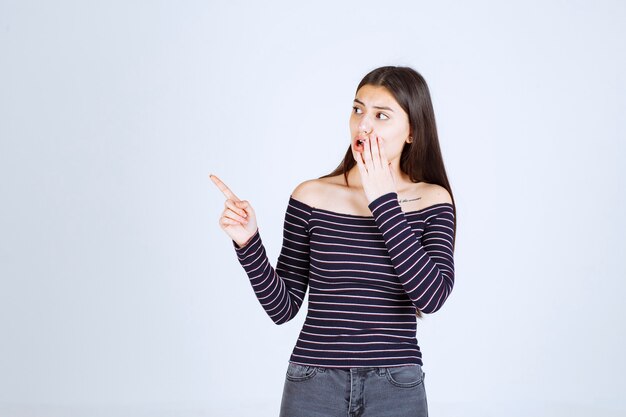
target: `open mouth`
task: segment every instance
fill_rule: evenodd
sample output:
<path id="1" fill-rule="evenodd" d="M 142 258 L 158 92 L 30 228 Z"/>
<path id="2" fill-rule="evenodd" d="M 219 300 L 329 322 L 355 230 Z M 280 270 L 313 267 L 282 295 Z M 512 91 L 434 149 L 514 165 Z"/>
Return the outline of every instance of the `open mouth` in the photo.
<path id="1" fill-rule="evenodd" d="M 362 151 L 364 150 L 364 146 L 365 140 L 363 139 L 357 139 L 355 143 L 355 149 L 358 151 Z"/>

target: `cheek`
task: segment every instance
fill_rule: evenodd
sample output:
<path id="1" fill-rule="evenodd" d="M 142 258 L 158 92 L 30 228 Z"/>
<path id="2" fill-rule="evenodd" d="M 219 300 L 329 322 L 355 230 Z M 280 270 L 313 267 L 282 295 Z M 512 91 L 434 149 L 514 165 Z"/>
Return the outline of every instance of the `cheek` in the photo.
<path id="1" fill-rule="evenodd" d="M 404 141 L 398 137 L 392 138 L 385 138 L 385 148 L 386 154 L 389 158 L 400 155 L 402 151 L 404 145 Z"/>
<path id="2" fill-rule="evenodd" d="M 386 151 L 388 157 L 391 157 L 395 155 L 399 155 L 402 151 L 402 143 L 398 143 L 397 141 L 395 142 L 389 143 L 385 143 L 385 153 Z"/>
<path id="3" fill-rule="evenodd" d="M 408 129 L 403 126 L 394 126 L 389 128 L 387 134 L 387 139 L 394 144 L 394 147 L 398 147 L 401 149 L 404 143 L 408 136 Z"/>

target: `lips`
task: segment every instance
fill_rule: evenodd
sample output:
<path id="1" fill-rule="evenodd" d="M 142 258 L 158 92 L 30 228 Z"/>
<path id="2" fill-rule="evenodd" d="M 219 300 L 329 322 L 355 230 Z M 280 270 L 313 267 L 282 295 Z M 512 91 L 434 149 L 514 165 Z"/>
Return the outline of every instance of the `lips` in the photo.
<path id="1" fill-rule="evenodd" d="M 363 150 L 364 146 L 364 141 L 368 139 L 367 137 L 363 136 L 356 136 L 354 140 L 354 146 L 357 151 Z"/>

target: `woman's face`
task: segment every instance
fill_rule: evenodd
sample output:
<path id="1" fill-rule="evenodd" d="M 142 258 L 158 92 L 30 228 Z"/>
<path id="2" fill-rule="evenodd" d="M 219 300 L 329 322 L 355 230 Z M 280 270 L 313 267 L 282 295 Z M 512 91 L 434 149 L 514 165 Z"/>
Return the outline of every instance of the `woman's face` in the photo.
<path id="1" fill-rule="evenodd" d="M 350 127 L 353 149 L 358 152 L 363 152 L 364 146 L 358 141 L 374 139 L 373 133 L 384 139 L 384 146 L 388 161 L 400 157 L 403 147 L 410 134 L 409 120 L 407 114 L 400 106 L 389 91 L 383 86 L 364 85 L 357 91 L 350 120 Z"/>

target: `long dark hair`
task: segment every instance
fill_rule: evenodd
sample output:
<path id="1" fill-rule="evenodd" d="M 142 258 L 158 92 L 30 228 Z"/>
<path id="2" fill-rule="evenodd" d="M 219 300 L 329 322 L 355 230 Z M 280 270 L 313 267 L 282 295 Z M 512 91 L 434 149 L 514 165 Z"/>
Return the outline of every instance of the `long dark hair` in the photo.
<path id="1" fill-rule="evenodd" d="M 371 71 L 362 79 L 357 88 L 356 93 L 363 85 L 383 86 L 390 92 L 401 107 L 408 115 L 410 131 L 414 141 L 405 144 L 402 150 L 400 160 L 400 170 L 408 176 L 412 182 L 423 182 L 440 185 L 446 189 L 452 198 L 454 217 L 453 240 L 453 253 L 456 239 L 456 208 L 452 191 L 447 176 L 439 144 L 433 107 L 428 86 L 423 77 L 412 68 L 396 66 L 384 66 Z M 331 173 L 318 178 L 324 178 L 344 174 L 346 186 L 348 186 L 348 171 L 356 165 L 350 144 L 342 162 Z M 417 309 L 417 317 L 422 317 L 422 313 Z"/>

